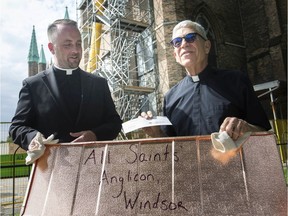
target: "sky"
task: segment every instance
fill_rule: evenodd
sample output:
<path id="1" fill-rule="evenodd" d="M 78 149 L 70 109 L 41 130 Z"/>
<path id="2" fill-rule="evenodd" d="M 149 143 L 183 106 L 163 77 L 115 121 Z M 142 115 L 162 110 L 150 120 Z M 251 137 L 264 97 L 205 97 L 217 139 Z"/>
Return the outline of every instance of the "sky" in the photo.
<path id="1" fill-rule="evenodd" d="M 15 112 L 18 100 L 19 92 L 22 86 L 22 82 L 28 75 L 28 56 L 32 33 L 33 26 L 35 26 L 36 37 L 39 55 L 40 55 L 41 43 L 43 46 L 47 63 L 50 63 L 52 57 L 47 47 L 48 41 L 46 32 L 48 25 L 57 19 L 64 18 L 66 7 L 68 7 L 69 18 L 76 21 L 76 5 L 82 1 L 80 0 L 0 0 L 0 83 L 0 101 L 1 109 L 0 122 L 10 122 Z"/>

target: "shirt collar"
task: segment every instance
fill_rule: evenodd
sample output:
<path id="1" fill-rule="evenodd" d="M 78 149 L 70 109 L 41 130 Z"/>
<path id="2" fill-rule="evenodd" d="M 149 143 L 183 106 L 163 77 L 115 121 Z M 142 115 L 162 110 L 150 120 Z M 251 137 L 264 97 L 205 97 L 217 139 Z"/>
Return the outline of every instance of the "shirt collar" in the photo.
<path id="1" fill-rule="evenodd" d="M 73 71 L 76 71 L 79 67 L 71 69 L 70 68 L 68 69 L 61 68 L 55 65 L 52 66 L 59 70 L 67 72 L 66 73 L 66 75 L 72 75 Z"/>
<path id="2" fill-rule="evenodd" d="M 191 76 L 193 82 L 199 82 L 199 80 L 200 80 L 198 75 L 194 75 L 196 76 Z"/>
<path id="3" fill-rule="evenodd" d="M 197 83 L 195 82 L 203 81 L 208 79 L 210 75 L 209 74 L 210 69 L 209 65 L 207 66 L 206 67 L 206 68 L 197 75 L 194 76 L 188 75 L 192 82 Z"/>
<path id="4" fill-rule="evenodd" d="M 210 67 L 208 64 L 205 69 L 201 72 L 198 74 L 200 80 L 204 80 L 203 81 L 208 79 L 209 77 L 210 79 L 210 70 L 211 72 Z"/>

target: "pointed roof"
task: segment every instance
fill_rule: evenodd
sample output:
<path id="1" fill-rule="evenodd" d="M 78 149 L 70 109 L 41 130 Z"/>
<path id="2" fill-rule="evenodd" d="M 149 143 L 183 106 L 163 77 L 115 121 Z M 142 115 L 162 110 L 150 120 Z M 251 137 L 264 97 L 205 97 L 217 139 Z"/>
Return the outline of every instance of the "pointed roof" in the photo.
<path id="1" fill-rule="evenodd" d="M 39 58 L 37 43 L 36 39 L 35 26 L 33 25 L 32 35 L 31 39 L 29 52 L 28 57 L 28 62 L 37 62 L 38 64 Z"/>
<path id="2" fill-rule="evenodd" d="M 64 14 L 64 19 L 69 19 L 68 7 L 66 5 L 65 16 Z"/>
<path id="3" fill-rule="evenodd" d="M 39 62 L 39 63 L 46 64 L 46 59 L 43 47 L 42 43 L 41 45 L 40 55 Z"/>
<path id="4" fill-rule="evenodd" d="M 53 63 L 53 61 L 51 57 L 49 63 L 47 66 L 47 68 L 48 68 L 52 67 Z"/>

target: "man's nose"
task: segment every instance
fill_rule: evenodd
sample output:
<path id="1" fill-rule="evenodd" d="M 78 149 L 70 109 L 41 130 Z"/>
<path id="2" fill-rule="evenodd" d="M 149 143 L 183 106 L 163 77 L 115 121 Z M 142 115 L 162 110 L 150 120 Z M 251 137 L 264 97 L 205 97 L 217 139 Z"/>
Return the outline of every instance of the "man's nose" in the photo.
<path id="1" fill-rule="evenodd" d="M 181 43 L 180 47 L 184 47 L 188 45 L 186 44 L 189 44 L 183 37 Z"/>

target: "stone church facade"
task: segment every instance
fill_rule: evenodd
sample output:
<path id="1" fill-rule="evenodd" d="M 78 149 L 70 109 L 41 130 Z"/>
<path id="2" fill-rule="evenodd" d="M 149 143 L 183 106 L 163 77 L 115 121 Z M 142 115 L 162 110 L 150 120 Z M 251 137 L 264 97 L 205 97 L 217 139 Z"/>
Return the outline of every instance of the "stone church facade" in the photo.
<path id="1" fill-rule="evenodd" d="M 187 19 L 200 22 L 205 28 L 208 34 L 208 38 L 212 43 L 212 48 L 210 53 L 209 62 L 214 66 L 227 69 L 238 69 L 248 74 L 253 85 L 260 84 L 277 80 L 281 81 L 280 87 L 277 91 L 273 92 L 273 96 L 277 99 L 276 110 L 281 118 L 287 119 L 287 93 L 286 89 L 287 73 L 287 1 L 280 0 L 198 0 L 153 0 L 155 15 L 159 77 L 159 92 L 163 92 L 163 94 L 185 76 L 185 71 L 183 67 L 175 63 L 173 52 L 173 48 L 169 46 L 172 30 L 177 22 Z M 271 99 L 268 94 L 260 99 L 270 119 L 273 119 L 271 108 Z"/>

